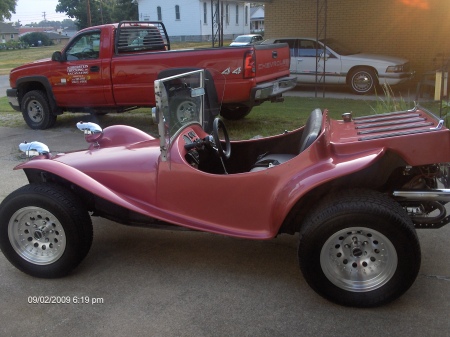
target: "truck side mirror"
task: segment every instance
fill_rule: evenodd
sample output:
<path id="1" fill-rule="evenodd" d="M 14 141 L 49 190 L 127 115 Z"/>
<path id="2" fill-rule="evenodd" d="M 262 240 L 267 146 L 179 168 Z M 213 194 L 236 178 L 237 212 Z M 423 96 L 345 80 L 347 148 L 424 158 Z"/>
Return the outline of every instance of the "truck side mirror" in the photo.
<path id="1" fill-rule="evenodd" d="M 52 56 L 51 60 L 54 61 L 60 62 L 63 61 L 62 53 L 59 51 L 57 51 L 53 53 Z"/>

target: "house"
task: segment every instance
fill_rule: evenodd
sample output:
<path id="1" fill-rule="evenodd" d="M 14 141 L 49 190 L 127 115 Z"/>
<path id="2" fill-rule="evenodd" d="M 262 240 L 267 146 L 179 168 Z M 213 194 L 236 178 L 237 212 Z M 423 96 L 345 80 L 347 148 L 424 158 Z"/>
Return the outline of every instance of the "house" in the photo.
<path id="1" fill-rule="evenodd" d="M 70 38 L 71 37 L 61 34 L 60 34 L 53 32 L 44 32 L 45 36 L 46 34 L 50 40 L 56 45 L 63 44 L 61 45 L 66 45 Z"/>
<path id="2" fill-rule="evenodd" d="M 213 24 L 218 20 L 213 20 L 213 16 L 217 9 L 218 1 L 204 0 L 195 0 L 187 2 L 178 0 L 137 0 L 140 21 L 163 21 L 166 27 L 168 35 L 172 41 L 210 41 L 217 33 L 217 26 Z M 233 39 L 235 36 L 250 33 L 250 3 L 241 1 L 230 1 L 222 0 L 221 3 L 223 22 L 223 35 L 224 39 Z"/>
<path id="3" fill-rule="evenodd" d="M 20 36 L 24 35 L 28 33 L 37 32 L 43 33 L 48 32 L 52 32 L 56 30 L 52 27 L 51 26 L 47 27 L 39 27 L 21 26 L 23 27 L 19 27 L 19 32 Z"/>
<path id="4" fill-rule="evenodd" d="M 264 6 L 255 6 L 250 8 L 250 27 L 251 33 L 264 33 L 264 19 L 265 15 L 264 10 Z"/>
<path id="5" fill-rule="evenodd" d="M 7 24 L 0 22 L 0 43 L 5 43 L 11 40 L 18 41 L 19 39 L 19 31 L 14 27 L 10 24 Z"/>

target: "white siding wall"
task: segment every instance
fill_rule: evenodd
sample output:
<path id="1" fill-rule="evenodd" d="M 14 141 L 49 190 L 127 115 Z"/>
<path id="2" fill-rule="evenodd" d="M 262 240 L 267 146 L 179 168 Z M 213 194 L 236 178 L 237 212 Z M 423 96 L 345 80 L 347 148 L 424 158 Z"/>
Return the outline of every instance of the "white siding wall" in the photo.
<path id="1" fill-rule="evenodd" d="M 212 33 L 212 23 L 211 0 L 138 0 L 139 16 L 139 20 L 145 21 L 146 20 L 153 21 L 158 20 L 157 11 L 157 6 L 161 7 L 162 20 L 166 27 L 169 36 L 201 36 L 205 39 L 209 39 Z M 224 14 L 223 29 L 225 38 L 229 38 L 238 35 L 250 33 L 250 17 L 247 18 L 247 24 L 245 24 L 245 7 L 248 7 L 247 14 L 250 15 L 249 3 L 228 1 L 230 2 L 223 1 L 223 16 Z M 180 20 L 176 20 L 175 13 L 175 5 L 180 6 Z M 229 23 L 227 24 L 225 17 L 227 3 L 229 10 Z M 207 10 L 206 23 L 204 21 L 204 3 L 206 3 Z M 238 7 L 238 22 L 236 25 L 236 4 Z"/>

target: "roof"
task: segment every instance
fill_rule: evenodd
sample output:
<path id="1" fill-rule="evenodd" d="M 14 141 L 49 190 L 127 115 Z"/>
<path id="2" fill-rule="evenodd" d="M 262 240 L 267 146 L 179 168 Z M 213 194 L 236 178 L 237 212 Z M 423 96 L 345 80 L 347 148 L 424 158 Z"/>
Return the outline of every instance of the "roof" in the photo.
<path id="1" fill-rule="evenodd" d="M 49 37 L 49 39 L 53 40 L 58 39 L 67 39 L 71 38 L 65 35 L 60 34 L 51 32 L 45 32 L 43 33 Z"/>
<path id="2" fill-rule="evenodd" d="M 1 33 L 10 34 L 19 34 L 19 31 L 10 24 L 7 24 L 0 22 L 0 31 Z"/>

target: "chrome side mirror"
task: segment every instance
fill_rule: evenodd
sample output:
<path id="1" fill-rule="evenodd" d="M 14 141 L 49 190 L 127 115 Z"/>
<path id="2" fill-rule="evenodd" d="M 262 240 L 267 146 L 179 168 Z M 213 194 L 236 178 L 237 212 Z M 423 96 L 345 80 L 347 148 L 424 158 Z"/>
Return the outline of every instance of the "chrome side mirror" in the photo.
<path id="1" fill-rule="evenodd" d="M 26 154 L 26 156 L 30 158 L 35 156 L 42 155 L 48 155 L 50 152 L 48 146 L 43 143 L 35 141 L 31 142 L 27 142 L 25 141 L 19 145 L 19 149 Z"/>
<path id="2" fill-rule="evenodd" d="M 103 135 L 103 131 L 101 127 L 97 124 L 90 122 L 78 122 L 77 124 L 77 128 L 84 133 L 85 137 L 85 140 L 89 143 L 96 143 L 101 139 Z"/>

